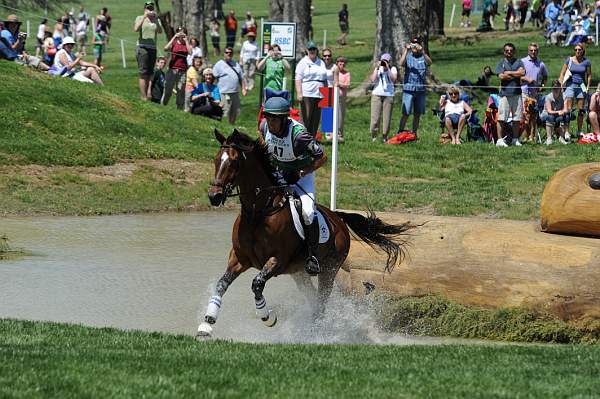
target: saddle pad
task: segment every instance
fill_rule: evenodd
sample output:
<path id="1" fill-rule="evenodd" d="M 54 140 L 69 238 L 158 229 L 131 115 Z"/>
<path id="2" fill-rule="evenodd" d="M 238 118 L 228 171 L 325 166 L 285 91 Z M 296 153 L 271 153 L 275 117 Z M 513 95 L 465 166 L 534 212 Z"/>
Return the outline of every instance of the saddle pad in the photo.
<path id="1" fill-rule="evenodd" d="M 316 212 L 317 216 L 317 221 L 319 224 L 319 229 L 320 233 L 319 238 L 319 244 L 325 243 L 329 240 L 330 234 L 329 228 L 325 219 L 321 213 L 317 208 Z M 295 227 L 298 234 L 302 239 L 305 239 L 303 226 L 301 221 L 301 217 L 298 212 L 295 206 L 290 201 L 290 208 Z"/>

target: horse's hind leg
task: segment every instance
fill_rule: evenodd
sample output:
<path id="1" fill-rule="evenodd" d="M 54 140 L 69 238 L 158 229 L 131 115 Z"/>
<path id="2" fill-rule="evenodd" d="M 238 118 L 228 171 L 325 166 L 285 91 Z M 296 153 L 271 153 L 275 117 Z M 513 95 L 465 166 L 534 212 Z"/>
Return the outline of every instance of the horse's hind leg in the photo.
<path id="1" fill-rule="evenodd" d="M 267 306 L 266 301 L 263 295 L 263 291 L 266 283 L 274 274 L 279 264 L 277 258 L 271 257 L 267 262 L 263 268 L 253 280 L 252 283 L 252 290 L 255 297 L 256 313 L 266 326 L 273 327 L 277 321 L 277 317 L 274 311 L 268 309 Z"/>
<path id="2" fill-rule="evenodd" d="M 217 283 L 214 293 L 209 300 L 204 320 L 198 327 L 197 337 L 210 337 L 212 331 L 212 327 L 216 322 L 221 305 L 222 298 L 229 286 L 241 273 L 247 269 L 239 263 L 238 259 L 233 250 L 231 250 L 229 257 L 227 270 Z"/>
<path id="3" fill-rule="evenodd" d="M 332 291 L 337 271 L 339 268 L 339 266 L 331 266 L 327 267 L 319 274 L 318 279 L 317 312 L 316 310 L 315 318 L 319 317 L 324 313 L 325 309 L 325 305 Z"/>

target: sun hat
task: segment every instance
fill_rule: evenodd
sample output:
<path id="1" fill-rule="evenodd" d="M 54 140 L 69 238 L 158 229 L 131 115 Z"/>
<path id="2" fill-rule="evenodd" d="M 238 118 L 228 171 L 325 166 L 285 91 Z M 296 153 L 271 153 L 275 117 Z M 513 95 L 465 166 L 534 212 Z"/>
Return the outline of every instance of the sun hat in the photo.
<path id="1" fill-rule="evenodd" d="M 10 15 L 8 15 L 6 19 L 4 21 L 5 25 L 7 23 L 15 23 L 19 24 L 21 23 L 16 15 L 12 14 Z"/>
<path id="2" fill-rule="evenodd" d="M 271 97 L 264 103 L 264 107 L 263 109 L 265 114 L 282 115 L 288 115 L 290 112 L 290 105 L 289 101 L 282 97 Z"/>
<path id="3" fill-rule="evenodd" d="M 212 68 L 207 68 L 203 70 L 202 74 L 206 77 L 208 75 L 213 75 L 213 71 Z"/>
<path id="4" fill-rule="evenodd" d="M 63 39 L 62 44 L 63 46 L 68 44 L 72 44 L 74 45 L 76 44 L 73 38 L 69 36 L 68 36 Z"/>
<path id="5" fill-rule="evenodd" d="M 380 57 L 380 61 L 383 61 L 390 62 L 391 60 L 392 59 L 390 54 L 388 53 L 383 53 Z"/>
<path id="6" fill-rule="evenodd" d="M 306 46 L 307 49 L 309 50 L 314 49 L 318 49 L 318 47 L 313 41 L 309 41 Z"/>

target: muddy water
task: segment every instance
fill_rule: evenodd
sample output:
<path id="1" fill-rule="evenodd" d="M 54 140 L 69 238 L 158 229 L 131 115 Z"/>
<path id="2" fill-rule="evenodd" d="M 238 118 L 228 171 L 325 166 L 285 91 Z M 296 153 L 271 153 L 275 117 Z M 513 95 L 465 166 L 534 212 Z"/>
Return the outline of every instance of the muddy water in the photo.
<path id="1" fill-rule="evenodd" d="M 7 234 L 13 246 L 24 248 L 34 254 L 21 259 L 0 262 L 0 318 L 12 318 L 79 323 L 92 326 L 111 326 L 119 328 L 194 334 L 214 285 L 224 270 L 231 240 L 229 234 L 236 214 L 219 212 L 89 217 L 0 218 L 0 234 Z M 448 342 L 438 340 L 381 334 L 375 327 L 373 317 L 368 305 L 334 292 L 325 317 L 315 325 L 312 321 L 310 304 L 288 276 L 277 277 L 268 283 L 265 292 L 268 305 L 279 313 L 279 322 L 272 330 L 265 327 L 254 316 L 254 302 L 250 287 L 255 271 L 250 271 L 237 279 L 224 297 L 222 311 L 214 332 L 217 338 L 254 342 L 336 342 L 413 344 Z"/>

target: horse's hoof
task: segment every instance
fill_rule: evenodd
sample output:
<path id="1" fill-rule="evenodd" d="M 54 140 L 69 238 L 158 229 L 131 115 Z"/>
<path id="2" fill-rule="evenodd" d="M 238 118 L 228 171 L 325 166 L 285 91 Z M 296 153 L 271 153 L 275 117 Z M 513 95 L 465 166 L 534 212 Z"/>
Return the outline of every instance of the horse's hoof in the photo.
<path id="1" fill-rule="evenodd" d="M 274 327 L 277 322 L 277 316 L 275 311 L 271 310 L 269 310 L 268 315 L 268 317 L 264 319 L 261 319 L 265 325 L 265 326 L 270 327 Z"/>
<path id="2" fill-rule="evenodd" d="M 212 337 L 212 327 L 207 322 L 203 322 L 199 325 L 198 330 L 196 335 L 196 339 L 200 341 L 207 339 Z"/>

